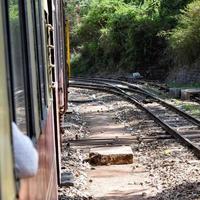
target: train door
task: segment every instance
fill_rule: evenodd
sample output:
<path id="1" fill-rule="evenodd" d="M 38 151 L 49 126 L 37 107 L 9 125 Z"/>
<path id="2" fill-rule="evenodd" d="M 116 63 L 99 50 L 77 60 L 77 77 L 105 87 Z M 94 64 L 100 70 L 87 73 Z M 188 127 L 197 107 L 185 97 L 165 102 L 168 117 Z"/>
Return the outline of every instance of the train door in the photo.
<path id="1" fill-rule="evenodd" d="M 9 88 L 7 82 L 7 71 L 8 65 L 6 52 L 6 46 L 5 41 L 6 41 L 4 29 L 5 23 L 3 15 L 4 9 L 5 11 L 5 6 L 1 0 L 0 5 L 0 36 L 1 34 L 0 41 L 0 78 L 1 82 L 0 87 L 0 199 L 3 200 L 14 200 L 16 197 L 15 183 L 13 167 L 12 147 L 11 136 L 10 115 L 8 89 Z"/>
<path id="2" fill-rule="evenodd" d="M 54 104 L 54 109 L 56 118 L 57 130 L 56 138 L 57 152 L 57 161 L 58 177 L 58 181 L 60 185 L 61 183 L 61 165 L 60 167 L 61 159 L 61 155 L 60 157 L 61 151 L 61 130 L 60 125 L 62 118 L 62 117 L 66 110 L 67 106 L 67 96 L 68 78 L 67 74 L 68 72 L 66 63 L 65 30 L 64 4 L 62 0 L 56 1 L 57 0 L 52 0 L 52 9 L 53 13 L 52 18 L 54 33 L 53 37 L 54 49 L 54 65 L 56 66 L 52 72 L 53 78 L 54 82 L 55 80 L 56 86 L 53 90 Z"/>
<path id="3" fill-rule="evenodd" d="M 65 56 L 66 58 L 65 49 L 65 27 L 64 8 L 63 1 L 55 1 L 55 9 L 57 10 L 54 17 L 55 19 L 55 21 L 59 21 L 59 23 L 54 23 L 57 25 L 55 26 L 56 32 L 56 40 L 59 42 L 57 42 L 55 47 L 56 49 L 55 56 L 57 65 L 59 69 L 57 72 L 58 72 L 57 77 L 58 75 L 58 87 L 59 103 L 60 113 L 62 114 L 65 112 L 66 108 L 66 100 L 65 96 L 66 94 L 66 84 L 65 84 L 67 80 L 66 71 L 66 61 Z"/>
<path id="4" fill-rule="evenodd" d="M 57 45 L 59 42 L 59 40 L 57 36 L 57 31 L 56 26 L 58 22 L 56 18 L 56 12 L 61 12 L 58 10 L 56 10 L 57 1 L 48 0 L 44 0 L 45 14 L 46 37 L 47 49 L 46 60 L 48 71 L 48 75 L 47 73 L 48 78 L 49 92 L 49 96 L 53 101 L 53 106 L 55 130 L 55 135 L 56 153 L 57 173 L 58 179 L 58 183 L 61 183 L 61 169 L 60 162 L 61 164 L 60 145 L 60 113 L 58 91 L 58 76 L 59 64 L 56 59 Z"/>

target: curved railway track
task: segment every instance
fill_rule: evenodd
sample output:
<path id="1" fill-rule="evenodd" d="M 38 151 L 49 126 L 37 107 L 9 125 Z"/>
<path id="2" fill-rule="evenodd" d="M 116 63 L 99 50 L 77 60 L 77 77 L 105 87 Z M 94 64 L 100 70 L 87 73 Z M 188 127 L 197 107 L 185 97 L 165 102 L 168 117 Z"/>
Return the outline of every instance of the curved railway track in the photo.
<path id="1" fill-rule="evenodd" d="M 180 114 L 186 118 L 193 123 L 194 123 L 199 126 L 200 126 L 200 121 L 197 119 L 186 113 L 174 106 L 166 102 L 155 95 L 151 93 L 150 93 L 138 85 L 137 84 L 133 84 L 126 82 L 117 80 L 109 79 L 97 78 L 87 79 L 81 78 L 77 78 L 75 79 L 71 79 L 73 80 L 87 82 L 95 84 L 102 84 L 106 85 L 110 87 L 114 87 L 125 91 L 130 91 L 134 93 L 142 93 L 146 94 L 146 97 L 141 99 L 145 99 L 144 100 L 148 98 L 152 100 L 152 101 L 156 101 L 163 105 L 164 106 L 172 110 L 178 114 Z"/>
<path id="2" fill-rule="evenodd" d="M 192 148 L 196 156 L 200 157 L 200 121 L 194 118 L 188 114 L 180 110 L 172 105 L 167 103 L 161 99 L 151 94 L 135 84 L 131 84 L 123 81 L 108 79 L 88 79 L 78 78 L 70 80 L 70 86 L 74 87 L 99 90 L 121 96 L 121 97 L 134 104 L 139 108 L 147 113 L 157 123 L 170 134 L 179 139 L 191 148 Z"/>

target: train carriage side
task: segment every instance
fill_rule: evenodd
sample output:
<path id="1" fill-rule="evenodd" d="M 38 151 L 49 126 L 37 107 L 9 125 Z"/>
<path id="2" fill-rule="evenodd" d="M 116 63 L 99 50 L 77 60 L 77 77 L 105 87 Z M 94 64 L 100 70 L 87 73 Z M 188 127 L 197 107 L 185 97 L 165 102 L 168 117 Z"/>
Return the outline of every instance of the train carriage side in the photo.
<path id="1" fill-rule="evenodd" d="M 67 89 L 66 75 L 67 71 L 65 55 L 64 34 L 65 30 L 64 21 L 63 0 L 32 0 L 28 1 L 16 0 L 1 0 L 0 16 L 0 28 L 1 38 L 3 46 L 0 50 L 1 66 L 1 79 L 3 84 L 1 85 L 0 108 L 1 116 L 0 139 L 1 143 L 0 148 L 1 152 L 0 159 L 0 199 L 5 200 L 15 199 L 14 196 L 17 195 L 19 200 L 53 200 L 58 198 L 57 191 L 57 186 L 60 181 L 60 119 L 66 108 L 67 103 L 66 99 Z M 23 133 L 28 135 L 32 139 L 39 154 L 39 168 L 36 176 L 19 180 L 16 180 L 13 168 L 14 164 L 12 152 L 11 122 L 14 121 Z M 3 153 L 7 154 L 4 157 Z"/>
<path id="2" fill-rule="evenodd" d="M 1 34 L 0 41 L 1 45 L 0 46 L 0 78 L 1 82 L 0 87 L 0 199 L 2 200 L 6 199 L 7 200 L 11 200 L 15 199 L 16 190 L 14 180 L 13 164 L 12 149 L 10 118 L 10 114 L 9 109 L 10 105 L 9 103 L 8 86 L 9 88 L 8 83 L 6 79 L 7 71 L 6 67 L 8 62 L 7 57 L 6 45 L 5 40 L 6 42 L 5 31 L 5 25 L 3 22 L 4 16 L 3 9 L 3 5 L 1 1 L 0 4 L 0 36 Z"/>

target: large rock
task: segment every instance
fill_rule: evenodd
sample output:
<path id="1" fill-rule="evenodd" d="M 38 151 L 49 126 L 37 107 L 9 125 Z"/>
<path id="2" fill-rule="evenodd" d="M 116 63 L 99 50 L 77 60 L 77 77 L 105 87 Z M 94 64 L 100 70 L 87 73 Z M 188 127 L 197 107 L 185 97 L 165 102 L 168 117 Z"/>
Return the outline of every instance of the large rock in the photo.
<path id="1" fill-rule="evenodd" d="M 110 147 L 94 148 L 90 150 L 89 157 L 89 161 L 91 165 L 115 165 L 128 164 L 132 164 L 133 162 L 133 153 L 131 147 L 127 146 L 122 146 L 118 147 Z"/>
<path id="2" fill-rule="evenodd" d="M 200 89 L 182 89 L 181 92 L 181 99 L 184 100 L 190 100 L 192 96 L 197 95 L 199 95 L 200 93 Z"/>

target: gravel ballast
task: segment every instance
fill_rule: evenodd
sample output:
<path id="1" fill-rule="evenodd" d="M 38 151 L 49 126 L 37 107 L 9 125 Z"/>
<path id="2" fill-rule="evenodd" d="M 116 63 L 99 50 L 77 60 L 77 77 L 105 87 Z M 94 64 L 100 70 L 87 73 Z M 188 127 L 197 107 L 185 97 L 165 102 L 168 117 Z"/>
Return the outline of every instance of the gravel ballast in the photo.
<path id="1" fill-rule="evenodd" d="M 200 160 L 186 147 L 181 144 L 176 140 L 172 138 L 155 140 L 146 140 L 146 138 L 168 134 L 152 120 L 142 111 L 138 109 L 133 105 L 122 100 L 116 96 L 95 91 L 79 89 L 70 89 L 70 95 L 69 97 L 72 102 L 68 104 L 73 113 L 69 114 L 66 114 L 62 123 L 63 130 L 62 137 L 62 172 L 72 172 L 74 179 L 74 186 L 70 187 L 59 187 L 59 200 L 74 199 L 80 200 L 85 199 L 95 199 L 89 192 L 89 188 L 92 181 L 88 175 L 88 172 L 94 168 L 86 161 L 88 157 L 88 151 L 72 147 L 68 142 L 71 139 L 84 139 L 91 135 L 91 131 L 88 123 L 85 119 L 85 116 L 88 115 L 94 107 L 98 113 L 111 113 L 112 117 L 116 124 L 123 124 L 124 132 L 129 134 L 138 139 L 131 145 L 135 162 L 132 165 L 133 177 L 139 168 L 143 168 L 148 175 L 148 180 L 141 182 L 140 180 L 128 183 L 134 187 L 138 185 L 154 188 L 150 191 L 142 191 L 137 199 L 162 200 L 196 200 L 200 199 Z"/>

